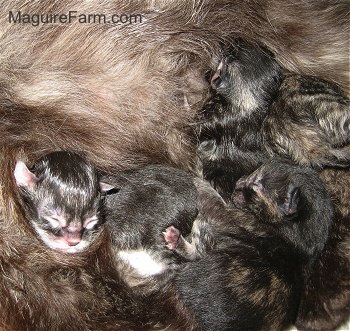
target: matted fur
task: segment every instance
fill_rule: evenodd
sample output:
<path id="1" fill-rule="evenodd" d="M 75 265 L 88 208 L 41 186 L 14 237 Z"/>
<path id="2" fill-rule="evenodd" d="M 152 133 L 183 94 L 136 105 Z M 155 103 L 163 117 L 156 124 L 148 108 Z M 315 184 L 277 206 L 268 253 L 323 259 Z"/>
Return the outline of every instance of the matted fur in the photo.
<path id="1" fill-rule="evenodd" d="M 128 292 L 108 263 L 108 247 L 86 257 L 57 255 L 43 247 L 30 228 L 19 206 L 12 174 L 17 158 L 30 163 L 45 153 L 56 150 L 84 151 L 99 169 L 111 171 L 133 168 L 150 163 L 165 163 L 192 170 L 194 163 L 194 147 L 190 124 L 200 107 L 202 97 L 206 90 L 204 75 L 207 70 L 216 67 L 222 44 L 239 37 L 264 44 L 275 53 L 278 60 L 285 68 L 304 74 L 313 74 L 337 82 L 345 89 L 349 87 L 348 45 L 348 25 L 349 5 L 348 1 L 252 1 L 171 0 L 167 1 L 64 1 L 4 1 L 0 3 L 2 16 L 0 32 L 0 138 L 0 204 L 1 208 L 0 237 L 0 321 L 2 330 L 119 330 L 161 328 L 171 323 L 174 329 L 191 329 L 186 320 L 167 308 L 177 306 L 172 300 L 148 301 L 146 312 L 144 303 Z M 20 10 L 24 13 L 66 13 L 70 10 L 76 10 L 80 13 L 140 13 L 144 15 L 143 23 L 123 26 L 96 24 L 45 25 L 36 27 L 8 23 L 8 10 Z"/>

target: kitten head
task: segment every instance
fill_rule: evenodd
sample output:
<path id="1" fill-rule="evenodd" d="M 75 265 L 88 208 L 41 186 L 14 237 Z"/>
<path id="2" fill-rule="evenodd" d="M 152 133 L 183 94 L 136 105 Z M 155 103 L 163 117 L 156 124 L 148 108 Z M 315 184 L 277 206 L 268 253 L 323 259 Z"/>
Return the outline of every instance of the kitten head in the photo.
<path id="1" fill-rule="evenodd" d="M 17 162 L 14 173 L 15 179 L 26 210 L 33 226 L 42 241 L 48 246 L 53 249 L 68 253 L 73 253 L 81 251 L 88 247 L 97 234 L 102 222 L 100 215 L 100 187 L 97 175 L 91 164 L 84 158 L 76 154 L 61 151 L 48 154 L 37 161 L 30 171 L 22 161 Z"/>
<path id="2" fill-rule="evenodd" d="M 275 60 L 273 56 L 267 49 L 239 40 L 231 48 L 227 50 L 212 77 L 210 82 L 212 90 L 215 96 L 219 96 L 231 111 L 229 115 L 241 118 L 249 116 L 256 110 L 266 110 L 271 103 L 279 88 L 283 75 L 282 69 Z"/>
<path id="3" fill-rule="evenodd" d="M 322 181 L 314 170 L 296 166 L 289 162 L 282 162 L 278 160 L 270 160 L 249 176 L 238 181 L 233 196 L 233 201 L 237 207 L 247 210 L 254 215 L 259 222 L 269 227 L 274 234 L 278 234 L 294 246 L 305 257 L 310 258 L 310 265 L 322 250 L 328 238 L 329 232 L 333 217 L 333 209 L 331 200 L 326 188 Z"/>
<path id="4" fill-rule="evenodd" d="M 255 214 L 257 218 L 264 222 L 273 223 L 277 223 L 283 221 L 292 221 L 296 219 L 302 206 L 301 193 L 301 189 L 298 184 L 293 179 L 293 165 L 284 166 L 272 168 L 278 164 L 271 163 L 271 168 L 267 165 L 261 167 L 250 175 L 237 181 L 235 189 L 232 198 L 235 205 L 249 210 Z"/>

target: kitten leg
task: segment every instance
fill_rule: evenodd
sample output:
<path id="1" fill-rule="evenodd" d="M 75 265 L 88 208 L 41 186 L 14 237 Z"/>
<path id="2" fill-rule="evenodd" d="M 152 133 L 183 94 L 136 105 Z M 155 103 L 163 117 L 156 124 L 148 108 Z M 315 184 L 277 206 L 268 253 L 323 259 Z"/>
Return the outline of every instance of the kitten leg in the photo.
<path id="1" fill-rule="evenodd" d="M 167 242 L 166 247 L 171 250 L 173 250 L 179 254 L 180 255 L 189 260 L 193 260 L 196 256 L 196 249 L 195 245 L 189 242 L 183 237 L 178 229 L 173 226 L 170 226 L 163 232 L 165 241 Z"/>
<path id="2" fill-rule="evenodd" d="M 212 226 L 204 219 L 202 215 L 198 215 L 200 216 L 194 221 L 192 229 L 190 234 L 186 239 L 181 235 L 180 231 L 173 226 L 168 227 L 163 233 L 165 240 L 167 243 L 166 247 L 173 250 L 181 256 L 190 261 L 198 259 L 202 257 L 209 251 L 214 247 L 214 241 L 212 233 Z"/>
<path id="3" fill-rule="evenodd" d="M 170 226 L 163 232 L 165 241 L 167 242 L 166 247 L 170 249 L 171 250 L 175 250 L 177 247 L 179 243 L 180 237 L 182 237 L 179 230 L 173 226 Z"/>

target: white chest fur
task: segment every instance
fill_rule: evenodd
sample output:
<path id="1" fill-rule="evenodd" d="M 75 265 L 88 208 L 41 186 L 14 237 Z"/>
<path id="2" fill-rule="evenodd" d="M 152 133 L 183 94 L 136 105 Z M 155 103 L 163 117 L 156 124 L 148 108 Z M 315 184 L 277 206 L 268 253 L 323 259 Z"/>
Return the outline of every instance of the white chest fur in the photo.
<path id="1" fill-rule="evenodd" d="M 142 277 L 148 277 L 156 275 L 162 273 L 166 268 L 165 264 L 155 260 L 153 256 L 145 250 L 126 250 L 120 251 L 118 253 L 119 258 L 129 265 L 134 268 L 137 273 Z"/>

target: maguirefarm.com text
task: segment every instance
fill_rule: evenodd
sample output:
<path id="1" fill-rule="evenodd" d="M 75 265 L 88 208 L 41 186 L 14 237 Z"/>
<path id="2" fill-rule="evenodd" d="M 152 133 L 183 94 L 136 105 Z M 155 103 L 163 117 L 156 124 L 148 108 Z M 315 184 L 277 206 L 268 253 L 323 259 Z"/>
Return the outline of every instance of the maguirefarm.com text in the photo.
<path id="1" fill-rule="evenodd" d="M 9 23 L 20 24 L 29 24 L 33 26 L 38 26 L 41 24 L 70 24 L 76 22 L 82 24 L 112 24 L 116 25 L 125 24 L 135 24 L 142 23 L 143 18 L 142 14 L 105 14 L 95 13 L 89 14 L 79 13 L 73 10 L 66 13 L 58 13 L 54 14 L 50 13 L 32 14 L 24 13 L 20 11 L 9 11 L 8 19 Z"/>

